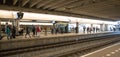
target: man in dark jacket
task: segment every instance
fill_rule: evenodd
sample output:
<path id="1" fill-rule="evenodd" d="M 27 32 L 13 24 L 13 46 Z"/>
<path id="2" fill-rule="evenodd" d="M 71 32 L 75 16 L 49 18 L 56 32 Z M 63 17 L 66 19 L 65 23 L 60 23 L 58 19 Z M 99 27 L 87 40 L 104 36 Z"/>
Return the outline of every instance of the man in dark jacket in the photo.
<path id="1" fill-rule="evenodd" d="M 33 31 L 33 36 L 35 36 L 36 29 L 34 25 L 33 24 L 32 33 Z"/>
<path id="2" fill-rule="evenodd" d="M 26 32 L 25 37 L 25 39 L 28 34 L 29 38 L 31 38 L 30 33 L 30 29 L 27 25 L 26 30 Z"/>
<path id="3" fill-rule="evenodd" d="M 12 38 L 15 38 L 16 34 L 16 29 L 14 25 L 12 28 Z"/>

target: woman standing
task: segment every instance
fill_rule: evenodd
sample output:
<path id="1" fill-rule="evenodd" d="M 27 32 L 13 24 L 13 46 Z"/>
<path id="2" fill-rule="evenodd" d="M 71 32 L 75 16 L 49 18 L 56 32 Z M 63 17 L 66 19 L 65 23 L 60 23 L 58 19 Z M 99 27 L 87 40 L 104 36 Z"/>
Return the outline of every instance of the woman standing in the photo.
<path id="1" fill-rule="evenodd" d="M 38 26 L 37 29 L 37 34 L 39 38 L 40 36 L 41 28 Z"/>
<path id="2" fill-rule="evenodd" d="M 6 27 L 5 31 L 7 35 L 7 39 L 9 40 L 11 35 L 11 31 L 9 26 L 6 26 Z"/>

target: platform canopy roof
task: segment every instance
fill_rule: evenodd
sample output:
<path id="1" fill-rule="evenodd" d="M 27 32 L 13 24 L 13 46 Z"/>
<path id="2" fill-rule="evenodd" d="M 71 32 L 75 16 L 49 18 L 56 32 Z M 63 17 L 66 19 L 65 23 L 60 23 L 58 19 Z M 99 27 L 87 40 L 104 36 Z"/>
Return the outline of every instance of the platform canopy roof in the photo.
<path id="1" fill-rule="evenodd" d="M 61 15 L 71 16 L 85 18 L 90 18 L 104 20 L 112 20 L 117 21 L 115 20 L 120 20 L 120 0 L 0 0 L 0 9 L 3 10 L 9 10 L 29 12 L 40 13 L 50 14 Z"/>

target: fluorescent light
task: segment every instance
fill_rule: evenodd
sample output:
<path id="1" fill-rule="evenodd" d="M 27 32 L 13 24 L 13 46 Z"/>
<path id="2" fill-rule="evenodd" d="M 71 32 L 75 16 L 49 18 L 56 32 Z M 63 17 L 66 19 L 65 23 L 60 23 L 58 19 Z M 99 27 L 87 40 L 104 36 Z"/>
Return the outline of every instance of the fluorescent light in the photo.
<path id="1" fill-rule="evenodd" d="M 28 22 L 21 22 L 18 24 L 23 25 L 54 25 L 51 23 L 40 23 Z M 1 22 L 2 25 L 5 25 L 7 23 L 10 25 L 12 25 L 12 22 Z"/>
<path id="2" fill-rule="evenodd" d="M 38 20 L 51 21 L 64 21 L 69 22 L 70 21 L 72 23 L 79 22 L 80 23 L 93 24 L 115 24 L 115 22 L 110 21 L 96 20 L 95 20 L 84 18 L 71 17 L 63 16 L 54 15 L 46 14 L 33 13 L 27 12 L 23 12 L 24 14 L 23 19 L 20 20 Z M 17 18 L 16 13 L 19 11 L 10 11 L 4 10 L 0 10 L 0 18 L 5 18 L 16 19 Z"/>
<path id="3" fill-rule="evenodd" d="M 20 25 L 54 25 L 51 23 L 40 23 L 28 22 L 20 22 Z"/>

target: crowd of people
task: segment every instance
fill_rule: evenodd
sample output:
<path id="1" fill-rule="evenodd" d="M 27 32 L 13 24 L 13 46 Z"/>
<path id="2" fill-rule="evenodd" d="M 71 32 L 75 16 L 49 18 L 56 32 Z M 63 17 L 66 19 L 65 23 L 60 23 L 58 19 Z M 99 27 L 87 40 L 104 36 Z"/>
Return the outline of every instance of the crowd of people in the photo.
<path id="1" fill-rule="evenodd" d="M 30 35 L 31 29 L 31 27 L 27 26 L 25 28 L 21 28 L 21 29 L 17 31 L 17 28 L 14 26 L 8 25 L 8 23 L 6 23 L 5 28 L 2 29 L 6 35 L 8 40 L 11 39 L 15 39 L 16 37 L 17 36 L 24 35 L 24 31 L 25 33 L 25 38 L 31 38 L 31 33 Z M 32 30 L 33 34 L 32 35 L 33 37 L 37 36 L 40 37 L 41 27 L 40 26 L 36 26 L 32 25 Z"/>
<path id="2" fill-rule="evenodd" d="M 6 36 L 7 34 L 7 39 L 10 40 L 8 39 L 16 38 L 16 27 L 14 26 L 11 27 L 7 24 L 9 23 L 6 23 L 5 30 Z"/>
<path id="3" fill-rule="evenodd" d="M 5 26 L 2 30 L 2 32 L 3 30 L 6 35 L 8 40 L 11 39 L 15 39 L 17 35 L 18 36 L 24 36 L 26 38 L 37 37 L 35 36 L 39 37 L 40 37 L 40 35 L 42 30 L 40 26 L 39 25 L 25 26 L 25 28 L 21 28 L 18 30 L 19 29 L 14 26 L 15 25 L 11 26 L 13 25 L 8 25 L 8 24 L 7 22 Z M 68 30 L 68 26 L 64 26 L 66 27 L 54 27 L 56 28 L 52 27 L 51 26 L 50 32 L 51 30 L 51 34 L 56 34 L 61 33 L 61 34 L 70 32 Z M 99 29 L 101 28 L 95 27 L 87 27 L 83 26 L 83 33 L 96 33 L 101 30 Z M 48 28 L 44 29 L 47 34 L 47 29 Z M 113 28 L 114 31 L 117 31 L 115 30 L 117 29 Z M 74 29 L 75 32 L 77 29 Z M 31 33 L 32 31 L 32 35 Z M 112 29 L 111 28 L 111 30 L 112 30 Z"/>
<path id="4" fill-rule="evenodd" d="M 94 33 L 99 31 L 100 29 L 97 27 L 87 27 L 83 26 L 83 33 L 87 32 L 88 33 L 92 33 L 93 32 Z"/>
<path id="5" fill-rule="evenodd" d="M 60 34 L 67 33 L 68 33 L 68 28 L 66 27 L 59 27 L 55 28 L 51 28 L 51 34 L 55 34 L 62 33 Z"/>

